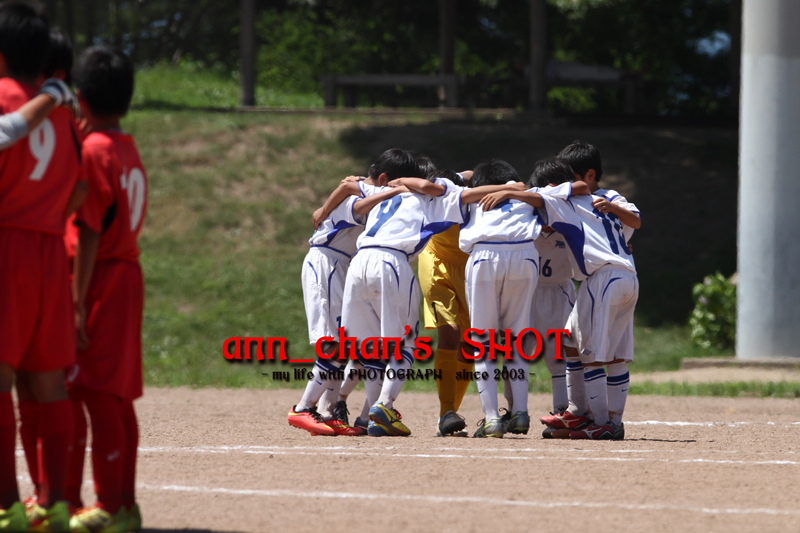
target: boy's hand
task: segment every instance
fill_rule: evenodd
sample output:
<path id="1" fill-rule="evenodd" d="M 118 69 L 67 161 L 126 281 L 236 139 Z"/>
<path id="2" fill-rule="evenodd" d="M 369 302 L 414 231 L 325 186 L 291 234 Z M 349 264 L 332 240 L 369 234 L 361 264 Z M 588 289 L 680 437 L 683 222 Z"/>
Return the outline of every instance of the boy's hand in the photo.
<path id="1" fill-rule="evenodd" d="M 348 176 L 342 180 L 341 183 L 353 182 L 357 182 L 361 181 L 366 178 L 363 177 L 355 176 Z"/>
<path id="2" fill-rule="evenodd" d="M 511 186 L 512 189 L 518 191 L 527 191 L 529 188 L 526 183 L 522 182 L 517 182 L 512 185 Z"/>
<path id="3" fill-rule="evenodd" d="M 488 194 L 482 198 L 479 202 L 479 207 L 480 205 L 484 211 L 488 211 L 494 208 L 495 206 L 503 201 L 507 200 L 510 196 L 508 191 L 502 191 Z"/>
<path id="4" fill-rule="evenodd" d="M 56 78 L 50 78 L 43 83 L 38 94 L 46 94 L 52 98 L 56 105 L 66 107 L 76 118 L 80 118 L 80 106 L 77 97 L 65 82 Z"/>
<path id="5" fill-rule="evenodd" d="M 392 188 L 404 186 L 403 179 L 405 178 L 397 178 L 397 179 L 390 181 L 387 185 L 387 186 Z"/>
<path id="6" fill-rule="evenodd" d="M 598 198 L 592 201 L 592 205 L 594 209 L 596 209 L 602 213 L 606 214 L 607 213 L 615 213 L 615 205 L 603 198 Z"/>
<path id="7" fill-rule="evenodd" d="M 316 209 L 312 215 L 312 220 L 313 226 L 316 231 L 324 220 L 325 217 L 322 216 L 323 212 L 323 207 Z"/>

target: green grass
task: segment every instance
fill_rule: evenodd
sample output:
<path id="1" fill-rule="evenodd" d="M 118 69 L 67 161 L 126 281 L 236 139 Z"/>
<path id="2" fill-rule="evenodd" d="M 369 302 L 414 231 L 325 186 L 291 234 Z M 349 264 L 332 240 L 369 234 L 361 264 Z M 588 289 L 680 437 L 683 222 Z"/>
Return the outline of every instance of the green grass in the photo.
<path id="1" fill-rule="evenodd" d="M 182 109 L 191 108 L 234 108 L 239 106 L 239 96 L 240 92 L 238 77 L 202 69 L 191 63 L 183 63 L 176 65 L 160 63 L 136 72 L 136 88 L 132 104 L 136 108 Z M 256 91 L 256 105 L 264 107 L 287 108 L 307 108 L 322 107 L 324 103 L 322 97 L 315 93 L 301 94 L 291 94 L 271 87 L 257 86 Z"/>
<path id="2" fill-rule="evenodd" d="M 140 106 L 127 117 L 122 126 L 136 137 L 150 182 L 147 219 L 140 240 L 146 283 L 146 304 L 143 328 L 145 382 L 152 386 L 237 387 L 302 387 L 304 382 L 274 382 L 271 372 L 291 369 L 291 365 L 278 363 L 228 363 L 222 355 L 222 342 L 229 337 L 286 337 L 291 358 L 313 358 L 313 349 L 308 343 L 299 272 L 311 230 L 310 216 L 344 175 L 363 174 L 374 156 L 390 146 L 403 146 L 433 155 L 442 166 L 464 168 L 485 154 L 507 150 L 526 154 L 529 139 L 520 144 L 518 135 L 540 135 L 528 127 L 502 123 L 437 121 L 421 116 L 396 118 L 356 115 L 341 117 L 227 113 L 184 108 L 199 107 L 234 107 L 239 93 L 235 81 L 185 65 L 175 68 L 160 65 L 138 73 L 135 103 Z M 700 349 L 690 344 L 685 326 L 635 327 L 636 349 L 634 392 L 705 394 L 774 393 L 766 386 L 743 385 L 734 393 L 711 386 L 638 386 L 650 371 L 676 370 L 683 357 L 731 354 Z M 550 376 L 543 364 L 532 365 L 531 391 L 550 391 Z M 286 96 L 278 105 L 314 106 L 314 95 Z M 408 382 L 406 390 L 435 391 L 434 381 Z M 642 278 L 641 305 L 645 306 L 654 293 Z M 558 134 L 570 140 L 581 135 L 567 130 Z M 792 393 L 780 385 L 775 394 Z M 647 223 L 657 227 L 656 218 L 648 217 Z"/>

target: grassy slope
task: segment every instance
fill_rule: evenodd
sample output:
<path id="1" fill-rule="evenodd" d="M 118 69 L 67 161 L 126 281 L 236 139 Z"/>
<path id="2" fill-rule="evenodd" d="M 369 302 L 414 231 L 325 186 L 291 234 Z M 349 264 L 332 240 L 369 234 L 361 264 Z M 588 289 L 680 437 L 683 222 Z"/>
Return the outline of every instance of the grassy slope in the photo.
<path id="1" fill-rule="evenodd" d="M 643 209 L 646 228 L 635 241 L 642 286 L 638 323 L 646 324 L 674 299 L 680 312 L 687 306 L 688 288 L 714 264 L 735 229 L 725 226 L 735 219 L 735 206 L 724 207 L 725 191 L 716 213 L 700 212 L 685 222 L 678 215 L 701 205 L 699 199 L 713 193 L 731 174 L 713 147 L 732 136 L 731 132 L 545 128 L 513 123 L 429 121 L 421 117 L 410 118 L 291 116 L 181 110 L 181 102 L 207 106 L 192 99 L 197 87 L 207 87 L 203 77 L 192 78 L 183 71 L 170 92 L 162 90 L 169 70 L 163 71 L 155 85 L 149 72 L 138 77 L 138 94 L 162 94 L 166 100 L 141 96 L 139 102 L 160 101 L 158 108 L 133 111 L 123 125 L 136 136 L 150 179 L 149 212 L 141 240 L 147 285 L 147 300 L 144 325 L 145 379 L 151 385 L 298 387 L 303 383 L 277 383 L 260 373 L 291 368 L 280 364 L 228 364 L 221 355 L 222 341 L 232 336 L 287 337 L 292 357 L 310 357 L 299 276 L 311 229 L 310 215 L 345 174 L 363 174 L 373 156 L 389 146 L 403 146 L 432 155 L 443 167 L 468 168 L 486 156 L 508 158 L 525 175 L 535 160 L 550 154 L 574 138 L 590 139 L 605 149 L 607 182 L 630 196 Z M 677 369 L 683 356 L 710 355 L 688 343 L 686 328 L 677 326 L 636 327 L 637 354 L 634 372 Z M 549 390 L 549 375 L 543 365 L 533 366 L 532 390 Z M 656 388 L 638 392 L 732 394 L 724 391 Z M 409 383 L 408 389 L 434 389 L 433 382 Z M 235 92 L 230 82 L 221 83 L 231 100 Z M 753 385 L 735 390 L 735 394 L 752 390 Z M 786 394 L 755 387 L 765 394 Z"/>

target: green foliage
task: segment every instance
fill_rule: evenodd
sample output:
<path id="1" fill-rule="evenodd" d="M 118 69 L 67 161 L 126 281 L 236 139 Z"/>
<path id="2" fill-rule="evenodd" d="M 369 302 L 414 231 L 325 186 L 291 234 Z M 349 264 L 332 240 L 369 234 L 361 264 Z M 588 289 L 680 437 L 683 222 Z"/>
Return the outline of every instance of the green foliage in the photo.
<path id="1" fill-rule="evenodd" d="M 705 277 L 703 283 L 695 285 L 692 292 L 695 303 L 689 322 L 692 341 L 705 348 L 731 349 L 735 343 L 736 317 L 736 286 L 718 271 L 715 275 Z"/>

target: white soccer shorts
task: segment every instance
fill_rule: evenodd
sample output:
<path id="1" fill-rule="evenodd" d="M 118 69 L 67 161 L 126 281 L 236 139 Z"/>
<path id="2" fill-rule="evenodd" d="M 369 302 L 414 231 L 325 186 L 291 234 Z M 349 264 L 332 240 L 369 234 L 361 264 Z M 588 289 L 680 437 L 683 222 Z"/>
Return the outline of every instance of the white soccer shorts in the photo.
<path id="1" fill-rule="evenodd" d="M 571 340 L 577 348 L 583 363 L 599 362 L 606 363 L 616 359 L 621 359 L 629 362 L 633 360 L 634 349 L 633 338 L 633 317 L 639 290 L 639 281 L 634 271 L 609 265 L 599 269 L 583 282 L 578 292 L 576 304 L 568 319 L 567 326 L 572 336 Z"/>
<path id="2" fill-rule="evenodd" d="M 342 314 L 342 309 L 345 281 L 350 260 L 347 256 L 326 248 L 312 247 L 304 259 L 301 275 L 305 309 L 308 323 L 310 345 L 315 345 L 319 338 L 327 336 L 337 339 L 337 331 Z"/>
<path id="3" fill-rule="evenodd" d="M 573 282 L 570 280 L 560 284 L 547 284 L 539 283 L 534 294 L 531 311 L 531 326 L 541 334 L 543 341 L 542 357 L 548 362 L 553 360 L 555 355 L 555 337 L 546 338 L 547 331 L 554 329 L 564 329 L 576 300 L 576 293 Z M 528 344 L 535 350 L 535 341 L 526 339 L 526 353 L 528 353 Z M 566 335 L 561 335 L 563 347 L 567 339 Z"/>

